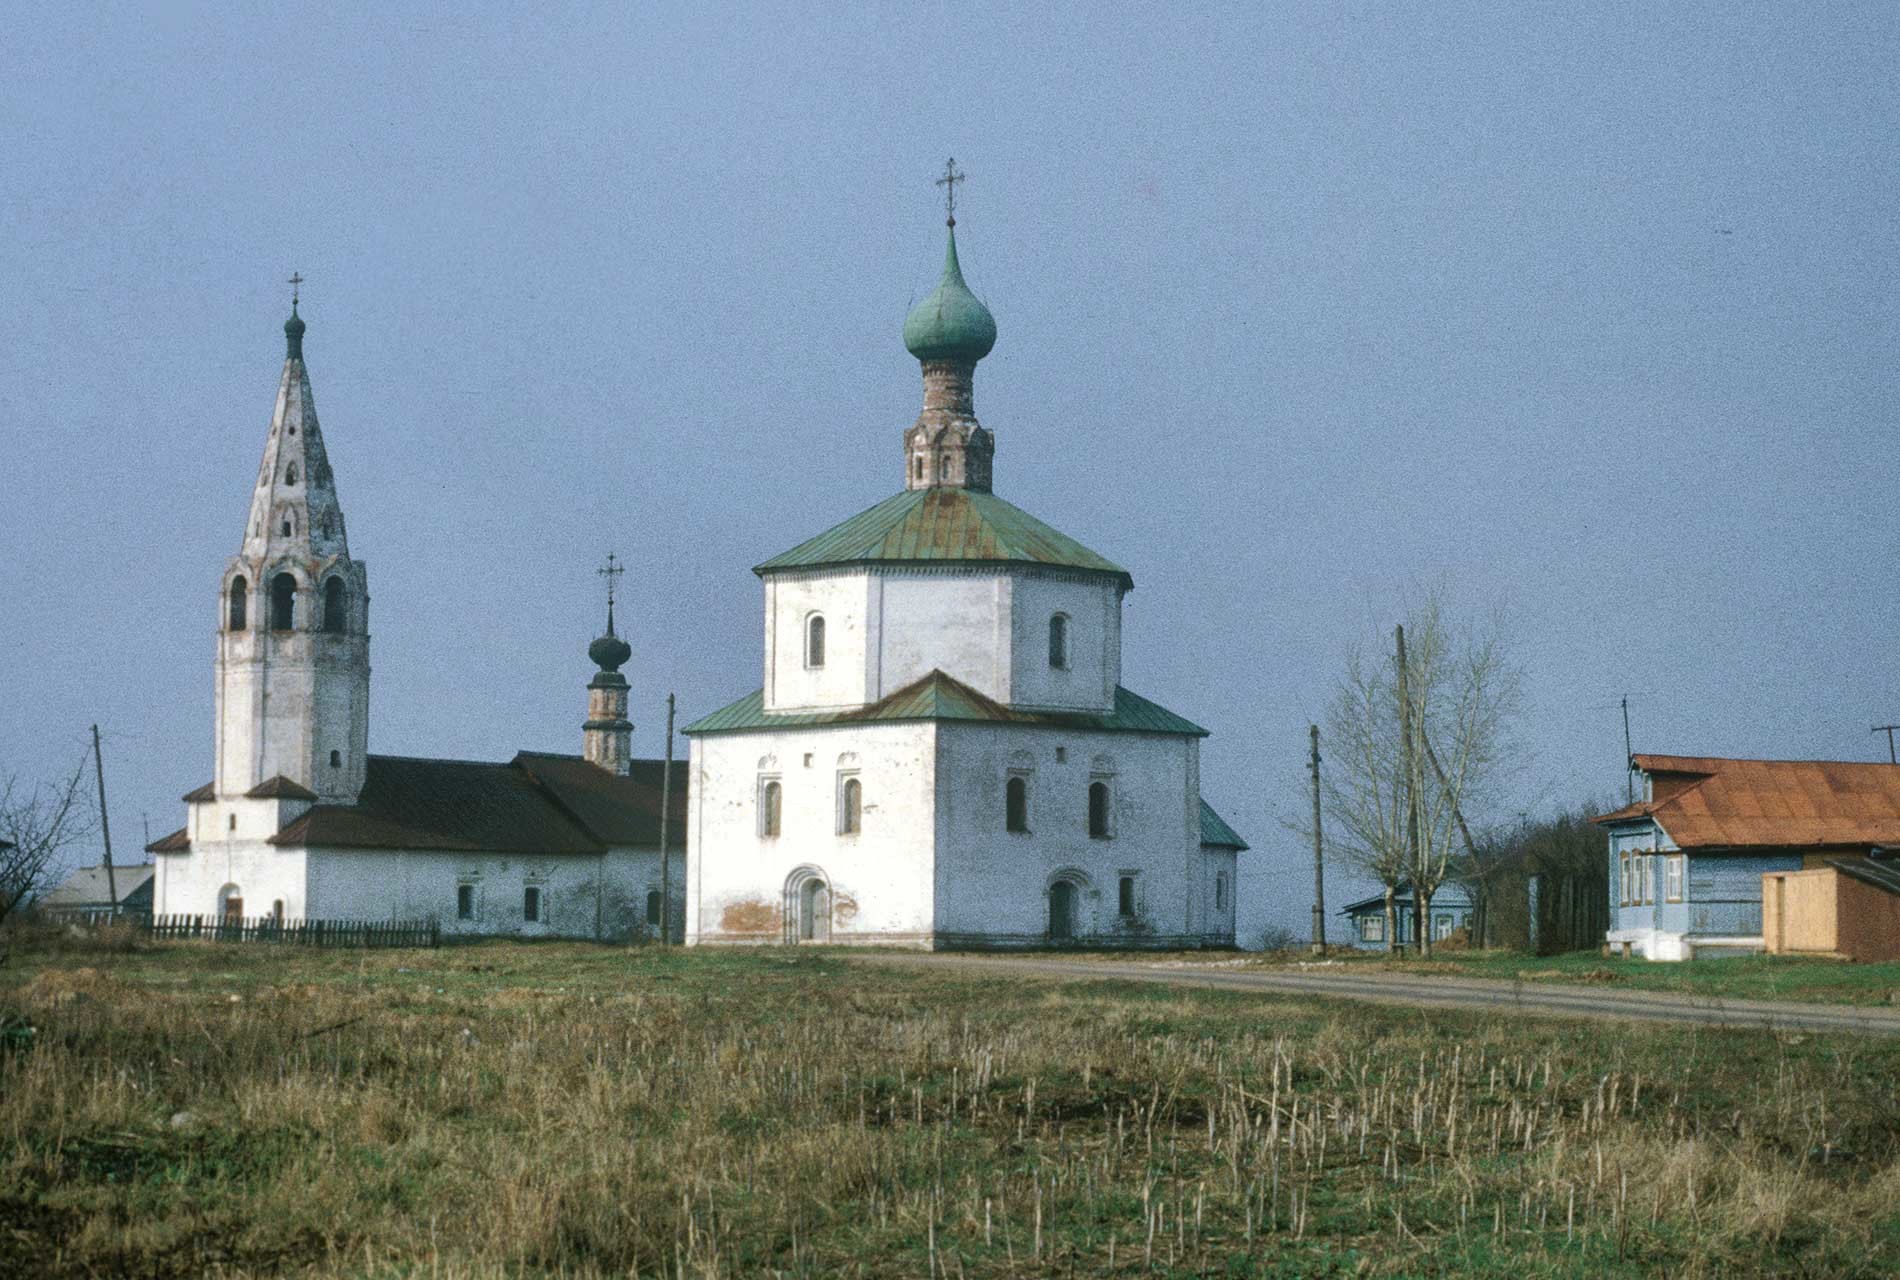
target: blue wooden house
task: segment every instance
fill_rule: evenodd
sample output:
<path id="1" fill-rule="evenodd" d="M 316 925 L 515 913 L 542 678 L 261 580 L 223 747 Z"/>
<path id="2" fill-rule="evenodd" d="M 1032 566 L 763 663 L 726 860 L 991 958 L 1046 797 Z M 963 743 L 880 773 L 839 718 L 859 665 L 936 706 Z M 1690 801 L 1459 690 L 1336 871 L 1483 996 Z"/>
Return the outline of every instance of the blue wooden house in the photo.
<path id="1" fill-rule="evenodd" d="M 1830 861 L 1900 854 L 1900 766 L 1843 762 L 1743 760 L 1637 754 L 1631 764 L 1641 775 L 1638 800 L 1595 820 L 1607 831 L 1611 927 L 1605 940 L 1612 949 L 1658 961 L 1762 951 L 1762 882 L 1764 875 L 1824 866 Z"/>
<path id="2" fill-rule="evenodd" d="M 1349 929 L 1345 942 L 1358 949 L 1376 951 L 1389 949 L 1384 895 L 1380 894 L 1346 905 L 1339 913 L 1348 919 Z M 1470 930 L 1473 921 L 1474 907 L 1471 895 L 1463 885 L 1448 880 L 1433 894 L 1431 904 L 1431 936 L 1434 942 L 1448 939 L 1461 930 Z M 1394 901 L 1398 917 L 1397 926 L 1399 946 L 1411 946 L 1415 940 L 1412 890 L 1408 881 L 1398 886 Z"/>

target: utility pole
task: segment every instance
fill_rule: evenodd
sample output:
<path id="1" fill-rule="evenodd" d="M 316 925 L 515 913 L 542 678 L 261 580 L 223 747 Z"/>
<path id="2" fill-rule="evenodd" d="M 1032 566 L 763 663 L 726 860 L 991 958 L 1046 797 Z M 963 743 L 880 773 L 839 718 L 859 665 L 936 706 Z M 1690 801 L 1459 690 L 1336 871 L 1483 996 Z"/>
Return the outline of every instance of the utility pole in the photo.
<path id="1" fill-rule="evenodd" d="M 1900 763 L 1900 758 L 1895 755 L 1895 733 L 1900 730 L 1900 724 L 1891 724 L 1884 726 L 1874 726 L 1870 732 L 1877 734 L 1885 731 L 1888 737 L 1890 756 L 1890 763 Z"/>
<path id="2" fill-rule="evenodd" d="M 1314 879 L 1314 904 L 1312 910 L 1312 954 L 1323 957 L 1326 949 L 1325 928 L 1321 820 L 1321 794 L 1319 768 L 1321 760 L 1319 749 L 1319 729 L 1315 723 L 1309 726 L 1310 742 L 1309 766 L 1312 776 Z"/>
<path id="3" fill-rule="evenodd" d="M 1402 737 L 1401 766 L 1406 798 L 1406 854 L 1411 870 L 1412 913 L 1415 929 L 1414 947 L 1423 956 L 1426 946 L 1424 906 L 1419 881 L 1418 779 L 1414 754 L 1413 711 L 1409 695 L 1409 674 L 1403 626 L 1399 625 L 1396 630 L 1397 692 L 1399 699 Z"/>
<path id="4" fill-rule="evenodd" d="M 1626 776 L 1626 803 L 1633 803 L 1633 781 L 1634 769 L 1628 705 L 1628 696 L 1621 698 L 1621 707 L 1625 732 L 1626 754 L 1625 766 Z"/>
<path id="5" fill-rule="evenodd" d="M 670 692 L 667 699 L 667 712 L 665 750 L 662 784 L 662 805 L 660 819 L 660 847 L 662 863 L 661 913 L 661 941 L 663 946 L 671 944 L 670 855 L 669 841 L 671 774 L 675 709 L 675 696 Z"/>
<path id="6" fill-rule="evenodd" d="M 107 874 L 112 915 L 116 920 L 118 903 L 111 850 L 99 730 L 95 723 L 92 730 L 101 823 L 104 846 L 104 864 Z"/>

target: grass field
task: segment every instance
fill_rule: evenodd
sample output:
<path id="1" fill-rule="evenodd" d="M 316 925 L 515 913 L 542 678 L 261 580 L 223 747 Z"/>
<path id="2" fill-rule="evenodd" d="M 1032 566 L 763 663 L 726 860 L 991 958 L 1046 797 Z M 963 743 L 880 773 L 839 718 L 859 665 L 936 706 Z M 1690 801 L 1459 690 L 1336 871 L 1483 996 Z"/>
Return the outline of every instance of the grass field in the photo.
<path id="1" fill-rule="evenodd" d="M 1355 967 L 1383 969 L 1415 976 L 1432 974 L 1511 981 L 1545 981 L 1599 985 L 1622 989 L 1664 991 L 1727 999 L 1783 1000 L 1857 1004 L 1900 1004 L 1900 964 L 1865 964 L 1805 957 L 1760 955 L 1702 959 L 1681 964 L 1604 957 L 1593 952 L 1539 957 L 1518 952 L 1439 949 L 1430 959 L 1334 948 L 1328 958 Z M 1311 963 L 1313 958 L 1302 952 L 1248 956 L 1248 963 L 1266 966 Z M 1207 956 L 1177 958 L 1207 961 Z"/>
<path id="2" fill-rule="evenodd" d="M 1900 1047 L 1886 1040 L 1515 1021 L 1116 984 L 1049 986 L 854 965 L 817 951 L 687 952 L 498 943 L 420 952 L 295 952 L 195 944 L 121 954 L 16 952 L 0 977 L 0 1275 L 124 1274 L 1020 1276 L 1045 1275 L 1892 1275 L 1900 1271 Z"/>

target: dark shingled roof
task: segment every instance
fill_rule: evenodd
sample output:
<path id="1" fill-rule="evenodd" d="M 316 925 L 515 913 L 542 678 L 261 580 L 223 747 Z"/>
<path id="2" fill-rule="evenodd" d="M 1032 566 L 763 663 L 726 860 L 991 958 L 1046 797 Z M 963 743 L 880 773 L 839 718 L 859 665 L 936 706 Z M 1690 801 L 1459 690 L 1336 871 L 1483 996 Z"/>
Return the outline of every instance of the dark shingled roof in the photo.
<path id="1" fill-rule="evenodd" d="M 1840 860 L 1828 859 L 1827 865 L 1844 874 L 1900 897 L 1900 867 L 1891 863 L 1857 860 Z"/>
<path id="2" fill-rule="evenodd" d="M 363 789 L 355 806 L 317 804 L 270 840 L 280 846 L 512 852 L 520 854 L 597 854 L 606 848 L 658 844 L 660 761 L 634 761 L 631 777 L 612 775 L 579 757 L 523 752 L 507 764 L 370 755 Z M 673 824 L 668 843 L 683 847 L 686 806 L 686 763 L 674 763 Z"/>
<path id="3" fill-rule="evenodd" d="M 145 846 L 146 851 L 156 854 L 163 853 L 188 852 L 190 848 L 188 836 L 188 828 L 182 828 Z"/>
<path id="4" fill-rule="evenodd" d="M 122 910 L 150 912 L 155 865 L 146 863 L 113 867 L 110 878 L 104 865 L 80 868 L 38 899 L 36 907 L 54 911 L 108 906 L 112 900 L 112 889 L 116 886 L 118 902 Z"/>
<path id="5" fill-rule="evenodd" d="M 247 798 L 272 798 L 314 801 L 318 798 L 314 792 L 279 774 L 249 790 L 246 794 Z"/>
<path id="6" fill-rule="evenodd" d="M 215 782 L 208 782 L 180 797 L 186 803 L 197 803 L 213 801 L 216 797 Z"/>
<path id="7" fill-rule="evenodd" d="M 683 733 L 696 734 L 823 726 L 883 721 L 979 721 L 1076 729 L 1209 736 L 1206 729 L 1118 686 L 1113 713 L 1101 713 L 1018 709 L 1001 704 L 938 669 L 869 705 L 830 711 L 767 714 L 761 689 L 685 727 Z"/>

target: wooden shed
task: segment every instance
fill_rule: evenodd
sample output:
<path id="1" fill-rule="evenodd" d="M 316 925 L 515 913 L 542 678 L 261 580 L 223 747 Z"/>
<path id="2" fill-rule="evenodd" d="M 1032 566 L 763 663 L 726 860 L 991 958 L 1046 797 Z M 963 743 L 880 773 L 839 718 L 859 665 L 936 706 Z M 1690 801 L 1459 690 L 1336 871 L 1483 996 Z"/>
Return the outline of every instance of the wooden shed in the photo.
<path id="1" fill-rule="evenodd" d="M 1771 954 L 1826 954 L 1862 961 L 1900 961 L 1900 865 L 1862 860 L 1827 860 L 1823 865 L 1798 871 L 1770 872 L 1762 876 L 1762 914 L 1764 947 Z"/>

